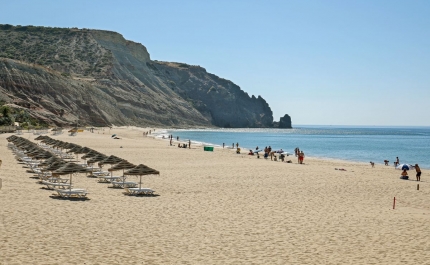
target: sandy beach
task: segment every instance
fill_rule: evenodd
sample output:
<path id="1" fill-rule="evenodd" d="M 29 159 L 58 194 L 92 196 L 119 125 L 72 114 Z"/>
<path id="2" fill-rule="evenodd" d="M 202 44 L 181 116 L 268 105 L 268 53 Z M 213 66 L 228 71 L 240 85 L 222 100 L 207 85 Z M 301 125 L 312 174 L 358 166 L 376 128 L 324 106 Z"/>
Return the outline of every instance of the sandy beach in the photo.
<path id="1" fill-rule="evenodd" d="M 114 189 L 82 174 L 74 178 L 74 187 L 88 189 L 90 199 L 86 201 L 72 201 L 52 198 L 53 191 L 43 189 L 6 147 L 8 134 L 0 134 L 0 150 L 2 187 L 0 193 L 0 264 L 194 264 L 430 264 L 430 230 L 426 228 L 430 220 L 430 170 L 423 170 L 422 182 L 415 182 L 415 171 L 409 173 L 410 181 L 399 180 L 400 172 L 391 166 L 375 165 L 374 169 L 367 163 L 315 159 L 306 157 L 303 165 L 298 165 L 295 157 L 290 157 L 293 163 L 276 162 L 244 154 L 238 155 L 231 150 L 218 148 L 213 152 L 204 152 L 202 145 L 186 149 L 170 146 L 168 141 L 142 136 L 143 128 L 120 128 L 92 133 L 86 131 L 73 137 L 65 134 L 50 137 L 90 147 L 107 155 L 115 155 L 135 164 L 142 163 L 160 171 L 160 175 L 143 176 L 143 186 L 154 189 L 158 196 L 148 197 L 125 196 L 122 189 Z M 34 141 L 35 135 L 25 132 L 22 136 Z M 396 209 L 393 211 L 393 197 L 397 199 Z M 121 139 L 115 140 L 110 137 L 116 133 Z M 130 180 L 139 181 L 133 175 Z"/>

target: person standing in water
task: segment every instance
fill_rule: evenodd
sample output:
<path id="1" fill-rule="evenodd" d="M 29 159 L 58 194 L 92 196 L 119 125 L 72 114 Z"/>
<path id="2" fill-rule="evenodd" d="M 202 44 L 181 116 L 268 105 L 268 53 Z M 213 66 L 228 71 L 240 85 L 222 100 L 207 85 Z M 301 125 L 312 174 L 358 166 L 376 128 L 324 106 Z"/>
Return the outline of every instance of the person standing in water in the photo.
<path id="1" fill-rule="evenodd" d="M 419 181 L 420 181 L 421 171 L 421 170 L 418 164 L 415 164 L 416 176 L 416 180 Z"/>

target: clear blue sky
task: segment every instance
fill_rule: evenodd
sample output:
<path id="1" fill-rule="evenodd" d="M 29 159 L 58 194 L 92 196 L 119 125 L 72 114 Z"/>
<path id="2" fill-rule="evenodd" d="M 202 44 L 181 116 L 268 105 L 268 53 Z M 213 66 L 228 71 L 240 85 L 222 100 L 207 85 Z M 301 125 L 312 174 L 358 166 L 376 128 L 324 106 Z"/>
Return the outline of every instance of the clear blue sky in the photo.
<path id="1" fill-rule="evenodd" d="M 430 1 L 365 1 L 310 1 L 306 0 L 288 1 L 217 0 L 213 1 L 193 0 L 119 1 L 73 0 L 31 1 L 14 0 L 1 2 L 0 24 L 90 28 L 117 31 L 127 39 L 139 42 L 146 46 L 153 60 L 182 62 L 202 66 L 209 72 L 234 82 L 250 95 L 260 95 L 267 100 L 273 111 L 275 120 L 287 113 L 292 117 L 293 124 L 334 125 L 417 125 L 430 126 Z"/>

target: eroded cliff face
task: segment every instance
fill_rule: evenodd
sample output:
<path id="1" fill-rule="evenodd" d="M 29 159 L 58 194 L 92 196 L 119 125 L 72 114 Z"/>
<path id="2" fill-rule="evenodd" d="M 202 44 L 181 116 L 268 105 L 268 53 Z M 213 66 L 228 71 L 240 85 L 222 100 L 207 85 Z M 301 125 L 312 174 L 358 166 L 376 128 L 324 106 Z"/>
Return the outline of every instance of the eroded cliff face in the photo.
<path id="1" fill-rule="evenodd" d="M 16 27 L 0 25 L 0 100 L 27 108 L 32 116 L 59 125 L 73 123 L 79 118 L 81 124 L 108 125 L 168 126 L 175 127 L 217 126 L 226 127 L 271 127 L 273 120 L 272 112 L 263 98 L 250 97 L 233 83 L 206 72 L 204 68 L 183 64 L 152 61 L 145 47 L 141 44 L 126 40 L 118 33 L 106 31 L 33 27 Z"/>
<path id="2" fill-rule="evenodd" d="M 259 96 L 259 98 L 251 97 L 232 82 L 221 78 L 213 74 L 207 73 L 205 69 L 201 67 L 178 63 L 160 62 L 156 61 L 152 63 L 154 74 L 161 76 L 166 80 L 172 90 L 173 90 L 189 102 L 213 124 L 220 127 L 272 127 L 273 115 L 269 106 L 265 100 Z"/>

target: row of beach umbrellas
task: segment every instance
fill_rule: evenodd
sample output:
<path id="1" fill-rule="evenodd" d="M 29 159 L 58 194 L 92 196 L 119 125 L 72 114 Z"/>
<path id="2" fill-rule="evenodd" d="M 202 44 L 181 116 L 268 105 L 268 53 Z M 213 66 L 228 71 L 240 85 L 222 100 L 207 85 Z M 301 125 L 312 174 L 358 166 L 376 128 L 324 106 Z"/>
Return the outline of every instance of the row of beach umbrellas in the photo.
<path id="1" fill-rule="evenodd" d="M 107 170 L 111 172 L 118 170 L 123 170 L 123 175 L 131 175 L 140 176 L 139 187 L 141 189 L 142 176 L 146 175 L 159 174 L 159 171 L 142 164 L 137 165 L 137 166 L 123 159 L 113 155 L 107 156 L 93 149 L 75 144 L 54 139 L 48 136 L 39 136 L 34 140 L 39 140 L 43 143 L 61 151 L 66 150 L 68 154 L 72 153 L 76 155 L 77 159 L 80 154 L 84 155 L 80 158 L 86 160 L 88 159 L 87 164 L 92 164 L 97 163 L 101 167 L 106 164 L 110 164 L 112 166 Z M 70 184 L 72 184 L 72 175 L 75 173 L 85 173 L 89 171 L 80 165 L 72 162 L 68 162 L 63 159 L 44 149 L 30 140 L 17 136 L 13 135 L 5 139 L 9 142 L 12 142 L 16 147 L 27 152 L 24 154 L 34 159 L 42 161 L 39 165 L 42 166 L 44 171 L 51 171 L 53 175 L 70 175 Z"/>

